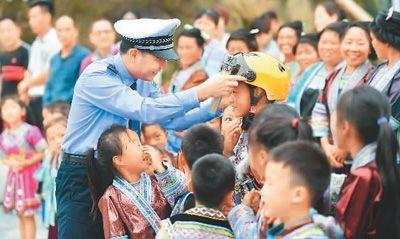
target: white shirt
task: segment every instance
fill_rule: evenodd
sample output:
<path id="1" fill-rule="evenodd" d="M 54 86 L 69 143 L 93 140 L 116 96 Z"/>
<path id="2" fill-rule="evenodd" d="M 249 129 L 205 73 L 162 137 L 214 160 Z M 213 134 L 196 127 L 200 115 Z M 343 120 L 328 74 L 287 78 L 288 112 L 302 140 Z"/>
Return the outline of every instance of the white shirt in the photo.
<path id="1" fill-rule="evenodd" d="M 55 28 L 51 28 L 44 37 L 37 36 L 31 47 L 30 53 L 30 57 L 29 61 L 28 70 L 31 74 L 33 78 L 37 77 L 41 74 L 46 70 L 48 70 L 50 65 L 50 61 L 53 56 L 60 51 L 61 45 L 57 37 Z M 29 96 L 42 96 L 44 93 L 44 83 L 43 85 L 32 87 L 29 91 Z"/>

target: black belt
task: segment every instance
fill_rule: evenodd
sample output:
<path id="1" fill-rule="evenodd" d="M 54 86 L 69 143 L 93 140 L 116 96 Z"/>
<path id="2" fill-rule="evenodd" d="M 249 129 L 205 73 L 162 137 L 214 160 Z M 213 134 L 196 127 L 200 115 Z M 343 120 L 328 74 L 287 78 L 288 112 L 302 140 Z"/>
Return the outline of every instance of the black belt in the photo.
<path id="1" fill-rule="evenodd" d="M 73 154 L 63 153 L 63 163 L 69 164 L 73 164 L 86 165 L 87 163 L 86 157 L 82 155 L 77 155 Z"/>

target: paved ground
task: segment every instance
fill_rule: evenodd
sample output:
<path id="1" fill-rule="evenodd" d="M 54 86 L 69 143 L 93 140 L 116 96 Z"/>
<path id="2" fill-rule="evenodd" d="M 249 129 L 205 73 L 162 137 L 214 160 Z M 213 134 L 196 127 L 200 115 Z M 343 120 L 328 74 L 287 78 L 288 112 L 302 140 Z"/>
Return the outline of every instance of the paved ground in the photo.
<path id="1" fill-rule="evenodd" d="M 1 204 L 0 205 L 0 238 L 5 239 L 20 239 L 18 225 L 18 217 L 12 214 L 5 214 Z M 44 227 L 40 218 L 39 214 L 37 214 L 36 217 L 36 224 L 37 228 L 36 239 L 47 239 L 47 231 L 45 227 Z"/>

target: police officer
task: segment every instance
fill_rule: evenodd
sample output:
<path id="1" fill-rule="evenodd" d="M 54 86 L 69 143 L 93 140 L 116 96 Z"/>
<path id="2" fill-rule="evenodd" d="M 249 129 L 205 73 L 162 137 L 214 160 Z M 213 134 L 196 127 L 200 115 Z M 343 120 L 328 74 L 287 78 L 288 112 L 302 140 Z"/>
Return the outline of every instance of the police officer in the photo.
<path id="1" fill-rule="evenodd" d="M 90 215 L 92 201 L 89 191 L 86 172 L 85 152 L 90 148 L 95 147 L 100 134 L 106 129 L 115 124 L 124 125 L 139 132 L 140 123 L 161 123 L 166 129 L 183 130 L 194 124 L 206 121 L 214 117 L 208 112 L 211 104 L 211 97 L 222 97 L 230 94 L 243 78 L 237 76 L 215 75 L 199 86 L 176 94 L 162 95 L 152 80 L 156 74 L 165 68 L 167 61 L 178 60 L 173 43 L 173 33 L 181 22 L 177 19 L 164 20 L 154 19 L 140 19 L 136 20 L 121 20 L 115 23 L 114 28 L 122 37 L 120 49 L 120 54 L 93 63 L 86 68 L 76 83 L 68 124 L 66 136 L 62 146 L 63 158 L 56 181 L 57 213 L 58 234 L 59 238 L 103 238 L 101 221 L 94 223 Z"/>

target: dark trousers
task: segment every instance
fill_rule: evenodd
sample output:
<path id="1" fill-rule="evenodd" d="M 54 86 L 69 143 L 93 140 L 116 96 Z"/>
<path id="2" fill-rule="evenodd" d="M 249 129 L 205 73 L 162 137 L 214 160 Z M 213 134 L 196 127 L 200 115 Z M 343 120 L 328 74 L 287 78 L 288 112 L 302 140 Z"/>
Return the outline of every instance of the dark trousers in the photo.
<path id="1" fill-rule="evenodd" d="M 104 236 L 101 219 L 98 223 L 94 223 L 90 214 L 92 203 L 92 201 L 89 190 L 86 169 L 86 165 L 78 163 L 66 161 L 64 157 L 57 175 L 56 182 L 57 217 L 58 238 L 63 239 L 79 239 L 104 238 Z"/>
<path id="2" fill-rule="evenodd" d="M 27 120 L 26 120 L 29 124 L 34 125 L 38 127 L 43 131 L 43 123 L 42 108 L 43 110 L 42 103 L 42 97 L 40 96 L 36 96 L 38 97 L 30 97 L 30 102 L 27 108 Z"/>

